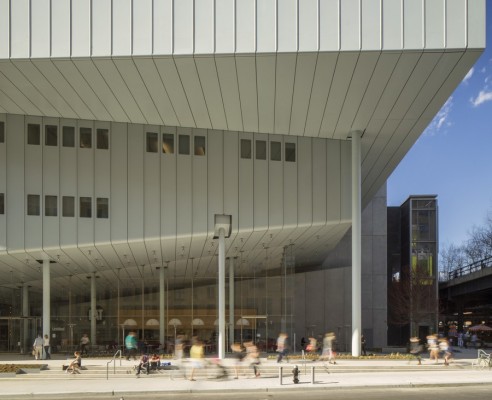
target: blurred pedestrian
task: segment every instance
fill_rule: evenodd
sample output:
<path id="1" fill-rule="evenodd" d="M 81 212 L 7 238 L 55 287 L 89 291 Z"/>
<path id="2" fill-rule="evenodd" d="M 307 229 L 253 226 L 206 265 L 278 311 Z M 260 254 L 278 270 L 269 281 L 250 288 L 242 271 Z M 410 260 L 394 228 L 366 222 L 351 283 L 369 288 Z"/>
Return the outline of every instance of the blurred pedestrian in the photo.
<path id="1" fill-rule="evenodd" d="M 138 345 L 135 332 L 132 331 L 126 336 L 125 340 L 126 358 L 128 362 L 132 356 L 135 361 L 136 357 Z"/>
<path id="2" fill-rule="evenodd" d="M 234 360 L 234 363 L 235 379 L 238 379 L 238 368 L 241 364 L 246 355 L 240 343 L 232 343 L 231 348 L 235 362 Z"/>
<path id="3" fill-rule="evenodd" d="M 427 345 L 429 353 L 429 360 L 435 360 L 436 365 L 437 364 L 439 359 L 439 348 L 436 335 L 429 335 L 425 338 L 427 338 Z"/>
<path id="4" fill-rule="evenodd" d="M 423 350 L 423 346 L 421 345 L 420 340 L 418 337 L 411 337 L 410 340 L 410 352 L 418 361 L 418 365 L 421 365 L 421 354 Z"/>
<path id="5" fill-rule="evenodd" d="M 191 370 L 191 374 L 189 380 L 191 381 L 195 381 L 194 377 L 195 369 L 199 368 L 203 368 L 204 351 L 204 347 L 202 342 L 198 340 L 196 340 L 194 344 L 192 346 L 190 350 L 190 357 L 192 366 Z"/>
<path id="6" fill-rule="evenodd" d="M 334 347 L 334 343 L 336 338 L 335 334 L 333 332 L 330 332 L 326 333 L 323 339 L 323 345 L 322 354 L 320 359 L 327 360 L 328 360 L 329 363 L 336 364 L 335 357 Z"/>
<path id="7" fill-rule="evenodd" d="M 50 340 L 48 334 L 45 334 L 44 337 L 43 341 L 43 345 L 45 353 L 45 359 L 51 359 L 50 350 Z"/>
<path id="8" fill-rule="evenodd" d="M 288 362 L 287 353 L 288 355 L 288 345 L 287 341 L 289 336 L 285 333 L 280 333 L 277 339 L 277 347 L 276 351 L 278 352 L 277 363 L 279 363 L 282 361 L 283 357 L 286 357 Z"/>
<path id="9" fill-rule="evenodd" d="M 142 369 L 144 369 L 146 370 L 146 374 L 149 375 L 150 371 L 150 361 L 148 355 L 144 354 L 142 354 L 139 360 L 139 365 L 138 363 L 137 369 L 136 376 L 139 377 Z"/>
<path id="10" fill-rule="evenodd" d="M 33 353 L 35 357 L 36 360 L 38 360 L 42 359 L 43 346 L 44 342 L 42 337 L 41 334 L 38 334 L 33 344 Z"/>
<path id="11" fill-rule="evenodd" d="M 84 333 L 80 341 L 80 351 L 81 355 L 85 354 L 86 356 L 88 353 L 87 346 L 89 345 L 90 341 L 90 340 L 87 333 Z"/>
<path id="12" fill-rule="evenodd" d="M 366 350 L 366 340 L 364 335 L 362 333 L 361 338 L 361 351 L 363 356 L 365 356 L 367 355 Z"/>
<path id="13" fill-rule="evenodd" d="M 246 342 L 245 345 L 246 351 L 246 355 L 245 360 L 253 369 L 253 370 L 255 377 L 260 377 L 259 367 L 260 363 L 259 356 L 259 352 L 257 346 L 252 342 Z"/>

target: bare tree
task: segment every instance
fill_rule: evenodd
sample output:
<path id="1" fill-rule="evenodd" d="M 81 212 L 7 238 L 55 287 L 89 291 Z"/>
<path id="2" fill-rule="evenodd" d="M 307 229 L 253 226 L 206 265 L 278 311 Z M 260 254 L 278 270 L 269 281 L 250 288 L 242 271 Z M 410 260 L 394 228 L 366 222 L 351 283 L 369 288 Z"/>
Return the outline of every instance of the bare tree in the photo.
<path id="1" fill-rule="evenodd" d="M 448 245 L 443 245 L 441 248 L 439 260 L 439 270 L 447 276 L 449 273 L 466 265 L 469 264 L 468 256 L 465 251 L 465 247 L 452 244 Z"/>

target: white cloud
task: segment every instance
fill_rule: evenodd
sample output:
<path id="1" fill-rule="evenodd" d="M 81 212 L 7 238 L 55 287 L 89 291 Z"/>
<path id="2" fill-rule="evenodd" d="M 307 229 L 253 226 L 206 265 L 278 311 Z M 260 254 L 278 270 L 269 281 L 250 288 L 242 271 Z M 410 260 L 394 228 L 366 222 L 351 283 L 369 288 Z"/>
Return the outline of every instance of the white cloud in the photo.
<path id="1" fill-rule="evenodd" d="M 473 106 L 476 107 L 485 102 L 490 101 L 492 100 L 492 91 L 487 91 L 481 90 L 483 91 L 480 91 L 476 98 L 472 99 L 474 98 L 470 99 L 470 100 Z"/>
<path id="2" fill-rule="evenodd" d="M 432 136 L 436 135 L 447 127 L 452 125 L 449 119 L 450 114 L 453 106 L 453 97 L 451 96 L 442 107 L 440 111 L 436 115 L 425 131 L 425 134 Z"/>
<path id="3" fill-rule="evenodd" d="M 487 72 L 486 71 L 486 68 L 484 67 L 483 66 L 480 72 L 483 73 Z"/>
<path id="4" fill-rule="evenodd" d="M 465 82 L 469 80 L 472 76 L 474 72 L 474 67 L 472 67 L 468 72 L 463 79 L 463 82 Z"/>

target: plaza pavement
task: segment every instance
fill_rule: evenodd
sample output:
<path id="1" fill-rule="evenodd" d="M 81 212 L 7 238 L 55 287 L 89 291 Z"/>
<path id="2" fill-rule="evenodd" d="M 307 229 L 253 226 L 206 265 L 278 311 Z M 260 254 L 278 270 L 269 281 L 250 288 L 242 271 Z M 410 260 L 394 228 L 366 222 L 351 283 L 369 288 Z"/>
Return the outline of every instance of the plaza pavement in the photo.
<path id="1" fill-rule="evenodd" d="M 416 361 L 396 360 L 389 359 L 379 360 L 369 359 L 337 360 L 337 365 L 308 361 L 304 364 L 298 360 L 280 364 L 284 369 L 282 386 L 278 374 L 278 365 L 275 360 L 262 359 L 261 376 L 256 379 L 250 369 L 242 369 L 238 380 L 230 376 L 224 379 L 210 379 L 202 370 L 196 377 L 196 381 L 185 380 L 180 371 L 144 375 L 138 380 L 131 368 L 136 362 L 122 360 L 122 367 L 117 360 L 118 375 L 109 374 L 109 379 L 106 379 L 106 367 L 108 359 L 84 359 L 83 364 L 87 369 L 76 375 L 62 373 L 62 365 L 67 363 L 65 358 L 54 354 L 54 360 L 35 361 L 27 356 L 7 354 L 0 354 L 0 364 L 16 363 L 40 365 L 46 363 L 51 371 L 0 378 L 0 398 L 51 396 L 61 398 L 73 393 L 121 395 L 140 393 L 188 393 L 211 392 L 277 392 L 283 390 L 299 390 L 322 389 L 330 390 L 354 387 L 362 388 L 438 386 L 475 385 L 492 385 L 492 369 L 479 369 L 471 366 L 477 356 L 477 350 L 465 349 L 455 354 L 455 361 L 448 367 L 444 366 L 442 359 L 438 365 L 424 357 L 422 366 L 416 365 Z M 294 385 L 291 372 L 296 364 L 300 370 L 300 383 Z M 316 366 L 314 383 L 312 383 L 311 366 Z M 227 359 L 224 363 L 232 366 L 233 360 Z"/>

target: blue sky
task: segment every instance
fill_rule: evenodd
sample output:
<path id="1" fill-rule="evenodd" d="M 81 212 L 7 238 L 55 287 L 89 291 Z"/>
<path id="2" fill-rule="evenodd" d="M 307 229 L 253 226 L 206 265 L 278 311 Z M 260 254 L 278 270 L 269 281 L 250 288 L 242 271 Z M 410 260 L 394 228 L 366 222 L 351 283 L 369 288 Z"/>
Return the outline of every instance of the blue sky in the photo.
<path id="1" fill-rule="evenodd" d="M 458 245 L 463 243 L 474 226 L 483 225 L 488 214 L 492 213 L 492 25 L 492 7 L 487 8 L 487 42 L 489 46 L 421 136 L 390 177 L 388 181 L 388 205 L 394 206 L 402 204 L 410 194 L 437 194 L 439 207 L 439 239 L 441 247 L 452 243 Z"/>

